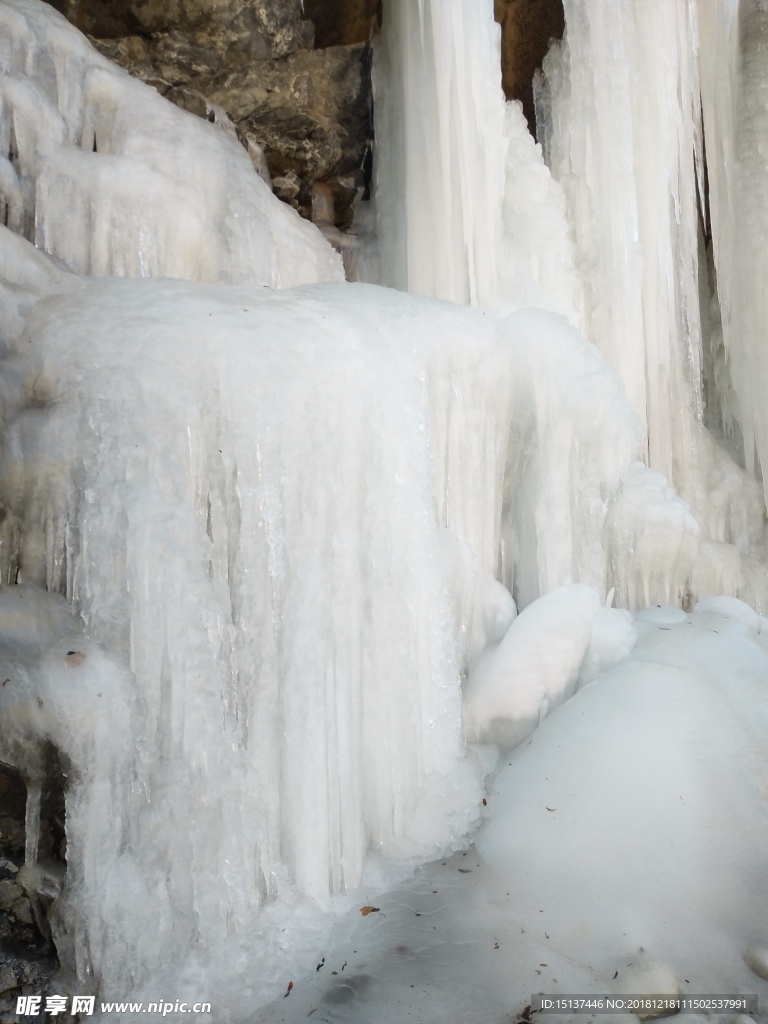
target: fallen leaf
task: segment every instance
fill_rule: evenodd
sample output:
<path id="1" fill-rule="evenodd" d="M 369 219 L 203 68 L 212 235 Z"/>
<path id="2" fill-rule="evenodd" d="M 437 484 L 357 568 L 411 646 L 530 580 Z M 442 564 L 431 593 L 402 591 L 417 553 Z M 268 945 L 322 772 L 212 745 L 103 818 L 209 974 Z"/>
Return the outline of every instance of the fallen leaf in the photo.
<path id="1" fill-rule="evenodd" d="M 550 807 L 545 805 L 547 810 L 550 812 L 552 812 L 556 811 L 556 808 Z"/>
<path id="2" fill-rule="evenodd" d="M 294 984 L 292 980 L 288 983 L 286 994 L 285 992 L 284 997 L 288 997 L 292 989 Z"/>
<path id="3" fill-rule="evenodd" d="M 320 972 L 319 971 L 325 964 L 325 959 L 324 956 L 321 960 L 321 962 L 316 965 L 316 972 Z"/>
<path id="4" fill-rule="evenodd" d="M 482 799 L 482 804 L 484 807 L 487 806 L 487 799 L 485 798 Z"/>
<path id="5" fill-rule="evenodd" d="M 379 912 L 380 908 L 371 906 L 365 906 L 361 908 L 360 907 L 360 911 L 363 916 L 366 916 L 372 913 Z"/>
<path id="6" fill-rule="evenodd" d="M 618 970 L 617 970 L 614 975 L 612 980 L 615 980 L 618 976 Z"/>
<path id="7" fill-rule="evenodd" d="M 307 1017 L 309 1017 L 315 1013 L 317 1008 L 313 1008 L 308 1012 Z"/>
<path id="8" fill-rule="evenodd" d="M 471 869 L 462 868 L 458 868 L 459 873 L 471 873 Z"/>

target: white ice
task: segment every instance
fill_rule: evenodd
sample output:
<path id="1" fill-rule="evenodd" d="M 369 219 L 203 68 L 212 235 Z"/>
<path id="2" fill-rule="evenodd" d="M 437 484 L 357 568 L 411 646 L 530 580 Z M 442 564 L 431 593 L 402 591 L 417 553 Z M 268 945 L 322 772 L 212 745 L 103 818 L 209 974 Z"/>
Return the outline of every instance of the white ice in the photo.
<path id="1" fill-rule="evenodd" d="M 578 670 L 601 599 L 616 582 L 601 537 L 634 458 L 634 421 L 600 356 L 553 313 L 485 314 L 370 286 L 327 285 L 280 292 L 151 280 L 82 279 L 52 267 L 30 246 L 2 229 L 9 271 L 5 303 L 22 326 L 4 358 L 3 578 L 63 594 L 83 618 L 87 634 L 131 674 L 134 707 L 111 722 L 132 744 L 117 767 L 112 832 L 121 845 L 98 845 L 104 884 L 77 888 L 70 928 L 88 937 L 89 965 L 106 993 L 157 990 L 171 968 L 185 977 L 199 961 L 215 964 L 226 986 L 246 955 L 259 957 L 248 937 L 262 907 L 309 897 L 319 905 L 361 883 L 369 850 L 398 870 L 460 845 L 476 816 L 482 759 L 463 752 L 459 683 L 488 644 L 523 633 L 536 604 L 515 621 L 511 591 L 525 603 L 579 575 L 590 610 L 568 673 Z M 86 773 L 100 756 L 118 757 L 99 725 L 77 765 Z M 260 965 L 266 987 L 278 957 L 273 944 L 264 943 Z M 680 536 L 656 535 L 672 565 L 679 558 Z M 625 530 L 641 545 L 647 526 L 628 521 Z"/>
<path id="2" fill-rule="evenodd" d="M 568 0 L 568 44 L 550 58 L 546 145 L 551 163 L 570 132 L 574 179 L 558 184 L 489 73 L 499 49 L 489 4 L 393 3 L 381 47 L 398 105 L 382 112 L 377 212 L 384 280 L 486 309 L 339 281 L 340 263 L 316 230 L 279 205 L 227 133 L 181 113 L 98 57 L 62 19 L 34 0 L 1 0 L 1 167 L 8 226 L 0 227 L 1 420 L 0 659 L 1 758 L 19 768 L 34 798 L 44 742 L 54 742 L 68 762 L 68 872 L 53 921 L 67 987 L 114 999 L 210 999 L 217 1021 L 315 1021 L 500 1020 L 547 985 L 570 991 L 661 983 L 692 991 L 765 992 L 766 678 L 762 493 L 702 418 L 698 232 L 694 203 L 697 132 L 696 6 L 632 2 L 594 19 L 595 6 Z M 57 882 L 27 844 L 29 889 Z M 724 418 L 736 419 L 734 385 L 718 390 Z M 423 138 L 409 116 L 415 89 L 425 104 Z M 712 338 L 719 307 L 707 284 L 701 288 Z M 731 371 L 710 338 L 710 360 L 725 381 Z M 597 347 L 583 338 L 585 320 L 602 327 Z M 395 194 L 401 187 L 415 221 L 413 235 Z M 613 124 L 623 176 L 610 170 Z M 373 239 L 360 262 L 375 267 Z"/>

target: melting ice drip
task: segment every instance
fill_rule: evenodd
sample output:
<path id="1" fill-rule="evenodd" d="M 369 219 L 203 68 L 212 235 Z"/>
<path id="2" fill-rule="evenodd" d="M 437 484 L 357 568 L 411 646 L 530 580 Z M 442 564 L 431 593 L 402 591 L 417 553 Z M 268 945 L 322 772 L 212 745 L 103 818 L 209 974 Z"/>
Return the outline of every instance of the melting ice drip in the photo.
<path id="1" fill-rule="evenodd" d="M 2 569 L 4 582 L 26 584 L 5 596 L 2 701 L 12 741 L 3 755 L 28 773 L 34 803 L 34 742 L 53 741 L 73 763 L 67 810 L 72 864 L 57 929 L 72 941 L 69 969 L 110 996 L 155 997 L 170 978 L 178 994 L 217 998 L 235 1014 L 271 988 L 318 931 L 316 907 L 365 881 L 373 859 L 401 868 L 462 843 L 479 807 L 480 766 L 465 755 L 460 686 L 491 644 L 500 644 L 496 666 L 470 683 L 469 727 L 482 739 L 502 666 L 523 664 L 513 640 L 544 612 L 523 616 L 505 645 L 514 607 L 576 580 L 578 643 L 567 643 L 568 679 L 542 679 L 543 699 L 554 702 L 573 685 L 604 597 L 611 587 L 625 606 L 680 600 L 691 586 L 762 594 L 762 575 L 742 558 L 756 541 L 763 502 L 697 424 L 694 314 L 681 326 L 673 312 L 694 285 L 692 189 L 680 152 L 693 146 L 695 110 L 674 109 L 656 181 L 665 209 L 644 191 L 643 246 L 655 231 L 663 238 L 658 262 L 640 272 L 639 248 L 626 255 L 632 299 L 645 324 L 654 286 L 662 297 L 651 332 L 666 353 L 651 355 L 646 324 L 625 355 L 583 342 L 574 327 L 599 321 L 598 285 L 584 272 L 588 216 L 566 223 L 566 196 L 545 167 L 514 106 L 504 108 L 497 80 L 498 42 L 489 4 L 391 3 L 376 75 L 389 74 L 398 114 L 384 108 L 378 138 L 378 200 L 385 281 L 500 311 L 484 312 L 377 288 L 327 284 L 275 293 L 253 287 L 334 279 L 340 263 L 316 231 L 270 197 L 238 146 L 107 65 L 51 10 L 31 0 L 3 0 L 2 189 L 9 225 L 1 229 L 3 358 Z M 550 160 L 560 144 L 556 116 L 578 91 L 577 56 L 600 42 L 576 43 L 580 7 L 569 11 L 569 61 L 552 56 Z M 708 473 L 683 480 L 708 539 L 665 477 L 643 465 L 645 429 L 658 439 L 662 470 L 695 448 Z M 673 403 L 685 395 L 686 416 L 664 421 L 659 381 L 624 395 L 642 361 L 640 351 L 669 373 Z M 667 41 L 671 81 L 694 83 L 691 6 Z M 51 250 L 80 273 L 186 277 L 192 282 L 78 277 L 55 266 L 18 235 Z M 10 640 L 27 591 L 34 639 L 21 650 Z M 599 251 L 597 276 L 604 281 L 627 226 Z M 669 183 L 686 211 L 678 223 L 665 205 Z M 625 310 L 613 305 L 605 322 L 633 324 Z M 654 40 L 642 39 L 633 61 L 648 61 Z M 405 181 L 406 215 L 393 199 L 397 181 Z M 414 94 L 425 104 L 418 128 L 410 116 Z M 63 598 L 82 620 L 73 622 L 58 608 Z M 86 656 L 77 667 L 64 661 L 70 648 Z M 166 203 L 177 170 L 185 186 Z M 647 133 L 649 113 L 630 111 Z"/>

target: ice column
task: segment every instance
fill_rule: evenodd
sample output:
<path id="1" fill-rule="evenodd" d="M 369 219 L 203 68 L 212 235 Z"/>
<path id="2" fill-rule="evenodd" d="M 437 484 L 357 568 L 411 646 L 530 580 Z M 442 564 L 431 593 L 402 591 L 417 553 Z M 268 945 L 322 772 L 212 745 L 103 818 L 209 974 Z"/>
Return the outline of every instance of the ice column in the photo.
<path id="1" fill-rule="evenodd" d="M 491 0 L 468 4 L 461 0 L 393 0 L 385 7 L 383 29 L 375 52 L 377 162 L 376 190 L 384 283 L 405 290 L 485 307 L 495 304 L 495 252 L 502 197 L 504 156 L 503 123 L 504 106 L 500 83 L 500 40 Z"/>
<path id="2" fill-rule="evenodd" d="M 693 449 L 693 421 L 701 415 L 697 194 L 694 154 L 700 152 L 695 6 L 687 0 L 677 3 L 630 0 L 623 4 L 566 0 L 566 40 L 545 61 L 546 86 L 538 92 L 551 170 L 566 191 L 579 268 L 586 288 L 585 334 L 599 346 L 627 389 L 633 408 L 646 422 L 649 464 L 683 487 Z"/>

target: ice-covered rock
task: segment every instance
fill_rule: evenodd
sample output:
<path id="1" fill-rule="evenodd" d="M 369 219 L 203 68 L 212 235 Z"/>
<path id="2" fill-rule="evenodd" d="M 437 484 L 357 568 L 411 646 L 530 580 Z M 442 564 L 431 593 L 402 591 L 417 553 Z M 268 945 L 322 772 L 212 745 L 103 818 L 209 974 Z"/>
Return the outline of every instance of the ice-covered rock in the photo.
<path id="1" fill-rule="evenodd" d="M 128 75 L 96 52 L 82 35 L 49 6 L 35 0 L 5 0 L 0 9 L 0 206 L 6 210 L 4 223 L 80 273 L 170 277 L 284 287 L 314 281 L 343 279 L 341 261 L 316 229 L 274 197 L 239 144 L 216 127 L 173 106 L 150 87 Z"/>

